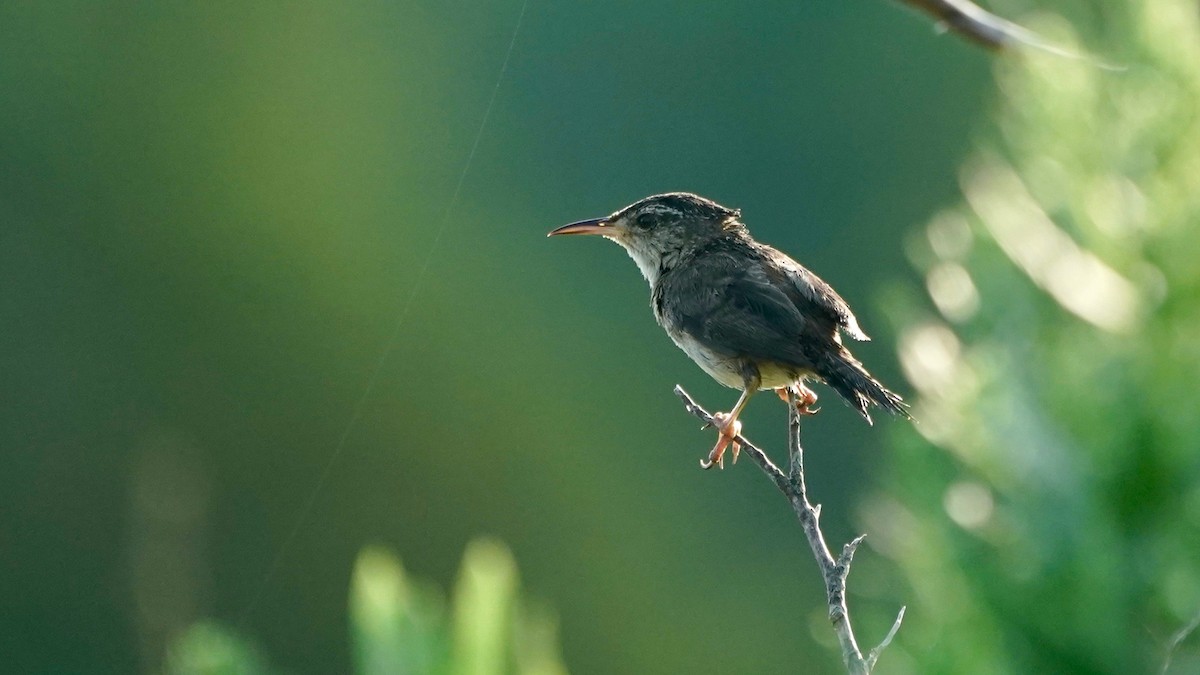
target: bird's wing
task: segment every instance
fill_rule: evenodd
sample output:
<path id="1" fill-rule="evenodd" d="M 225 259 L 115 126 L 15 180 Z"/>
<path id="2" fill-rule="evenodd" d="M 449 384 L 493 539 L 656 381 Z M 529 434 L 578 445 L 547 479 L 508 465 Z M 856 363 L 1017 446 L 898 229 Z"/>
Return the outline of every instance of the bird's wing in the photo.
<path id="1" fill-rule="evenodd" d="M 810 315 L 823 314 L 835 322 L 838 327 L 857 340 L 866 341 L 871 340 L 860 327 L 848 305 L 834 289 L 816 275 L 780 251 L 765 245 L 759 245 L 759 251 L 775 265 L 766 265 L 766 273 L 774 277 L 772 281 L 779 286 L 803 314 Z"/>
<path id="2" fill-rule="evenodd" d="M 818 335 L 823 331 L 812 321 L 821 317 L 806 317 L 782 289 L 769 278 L 761 265 L 746 265 L 744 259 L 724 254 L 713 254 L 699 258 L 690 264 L 673 270 L 663 281 L 670 287 L 661 289 L 672 301 L 662 303 L 658 308 L 666 320 L 709 348 L 728 355 L 787 361 L 806 368 L 812 367 L 802 348 L 802 334 Z M 833 330 L 833 321 L 828 321 L 827 334 Z"/>

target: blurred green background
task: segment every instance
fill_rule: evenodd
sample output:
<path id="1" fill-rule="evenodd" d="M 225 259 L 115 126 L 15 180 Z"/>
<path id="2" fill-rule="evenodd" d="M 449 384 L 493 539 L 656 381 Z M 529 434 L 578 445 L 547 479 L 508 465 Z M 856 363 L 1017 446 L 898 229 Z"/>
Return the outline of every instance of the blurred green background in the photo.
<path id="1" fill-rule="evenodd" d="M 400 554 L 408 574 L 451 589 L 468 541 L 491 534 L 512 549 L 525 595 L 555 609 L 563 659 L 573 673 L 840 672 L 815 567 L 788 508 L 751 465 L 704 474 L 696 464 L 711 443 L 669 392 L 678 381 L 713 410 L 735 399 L 684 358 L 652 322 L 645 283 L 620 249 L 603 241 L 545 241 L 548 229 L 666 190 L 692 190 L 741 209 L 755 236 L 789 251 L 841 291 L 875 341 L 855 349 L 877 375 L 917 401 L 920 433 L 889 419 L 870 429 L 822 389 L 826 410 L 805 428 L 809 480 L 831 542 L 870 531 L 851 578 L 851 606 L 864 644 L 881 637 L 901 603 L 910 614 L 879 672 L 1129 672 L 1155 664 L 1170 634 L 1200 608 L 1200 424 L 1195 404 L 1200 131 L 1196 7 L 1182 0 L 1006 3 L 996 9 L 1131 67 L 1115 74 L 1080 61 L 1039 57 L 998 62 L 957 38 L 936 38 L 926 20 L 888 2 L 618 3 L 530 3 L 458 203 L 450 204 L 514 30 L 521 2 L 160 2 L 0 2 L 0 570 L 0 653 L 11 672 L 159 672 L 168 645 L 198 619 L 215 618 L 287 673 L 347 672 L 355 662 L 348 597 L 358 552 L 372 544 Z M 784 445 L 784 408 L 765 397 L 748 408 L 746 433 L 778 454 Z"/>

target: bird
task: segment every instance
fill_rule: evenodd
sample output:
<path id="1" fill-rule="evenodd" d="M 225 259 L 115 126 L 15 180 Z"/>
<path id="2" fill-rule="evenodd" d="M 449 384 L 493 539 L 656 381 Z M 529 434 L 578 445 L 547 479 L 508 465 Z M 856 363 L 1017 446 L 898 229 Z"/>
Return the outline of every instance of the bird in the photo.
<path id="1" fill-rule="evenodd" d="M 690 192 L 674 192 L 647 196 L 605 217 L 578 221 L 553 229 L 547 236 L 599 235 L 620 245 L 630 256 L 650 285 L 652 314 L 675 344 L 719 384 L 742 391 L 730 412 L 712 415 L 719 438 L 701 467 L 723 466 L 724 451 L 732 445 L 733 462 L 737 460 L 741 427 L 738 417 L 756 391 L 773 390 L 787 402 L 793 393 L 799 413 L 816 414 L 817 394 L 804 384 L 811 379 L 828 385 L 870 424 L 870 406 L 911 420 L 902 397 L 883 386 L 843 344 L 842 335 L 861 341 L 870 340 L 844 299 L 826 282 L 781 251 L 755 240 L 741 219 L 741 212 Z"/>

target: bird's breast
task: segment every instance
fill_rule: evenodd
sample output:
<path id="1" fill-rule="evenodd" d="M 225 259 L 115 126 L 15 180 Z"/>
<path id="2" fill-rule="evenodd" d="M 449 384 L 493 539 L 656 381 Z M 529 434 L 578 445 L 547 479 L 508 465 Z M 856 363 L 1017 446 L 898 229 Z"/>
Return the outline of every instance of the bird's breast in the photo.
<path id="1" fill-rule="evenodd" d="M 709 348 L 684 331 L 671 326 L 664 323 L 664 327 L 674 343 L 708 374 L 719 383 L 727 387 L 739 389 L 743 387 L 743 381 L 739 366 L 739 360 L 735 357 L 720 353 Z"/>
<path id="2" fill-rule="evenodd" d="M 742 363 L 748 360 L 754 364 L 758 371 L 761 381 L 759 389 L 763 390 L 787 387 L 806 377 L 815 377 L 812 372 L 787 364 L 766 360 L 723 354 L 709 348 L 683 331 L 673 331 L 668 329 L 668 333 L 676 345 L 717 382 L 730 388 L 741 389 L 744 385 L 742 374 Z"/>

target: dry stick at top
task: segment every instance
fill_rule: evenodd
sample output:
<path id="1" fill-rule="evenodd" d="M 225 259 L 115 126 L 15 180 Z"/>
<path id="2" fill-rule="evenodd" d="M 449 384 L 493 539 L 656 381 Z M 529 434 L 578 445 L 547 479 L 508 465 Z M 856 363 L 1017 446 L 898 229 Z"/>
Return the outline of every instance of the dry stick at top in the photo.
<path id="1" fill-rule="evenodd" d="M 999 51 L 1013 47 L 1025 46 L 1070 59 L 1081 59 L 1105 70 L 1120 70 L 1124 68 L 1106 63 L 1085 53 L 1078 53 L 1054 44 L 1036 33 L 1017 24 L 988 12 L 970 0 L 896 0 L 936 19 L 939 26 L 958 34 L 990 50 Z"/>
<path id="2" fill-rule="evenodd" d="M 803 451 L 800 442 L 800 420 L 794 393 L 789 393 L 789 471 L 786 475 L 763 451 L 740 435 L 736 439 L 747 456 L 762 469 L 789 501 L 801 524 L 822 574 L 827 596 L 829 616 L 840 644 L 844 662 L 849 673 L 853 675 L 866 675 L 873 669 L 882 651 L 892 640 L 899 629 L 906 609 L 901 608 L 895 621 L 883 641 L 865 656 L 858 647 L 846 602 L 846 583 L 853 555 L 866 535 L 861 535 L 845 545 L 836 561 L 829 549 L 819 525 L 820 506 L 809 503 L 803 465 Z M 688 412 L 707 424 L 712 422 L 712 415 L 694 401 L 683 388 L 677 385 L 674 390 Z"/>
<path id="3" fill-rule="evenodd" d="M 959 34 L 989 49 L 998 50 L 1017 42 L 1025 43 L 1028 31 L 1013 23 L 990 13 L 968 0 L 897 0 L 935 18 L 940 25 L 951 31 Z"/>
<path id="4" fill-rule="evenodd" d="M 1172 659 L 1175 652 L 1183 641 L 1187 639 L 1190 634 L 1200 627 L 1200 613 L 1197 613 L 1188 624 L 1182 627 L 1174 633 L 1168 642 L 1163 662 L 1160 671 L 1160 675 L 1166 675 L 1170 668 Z"/>

